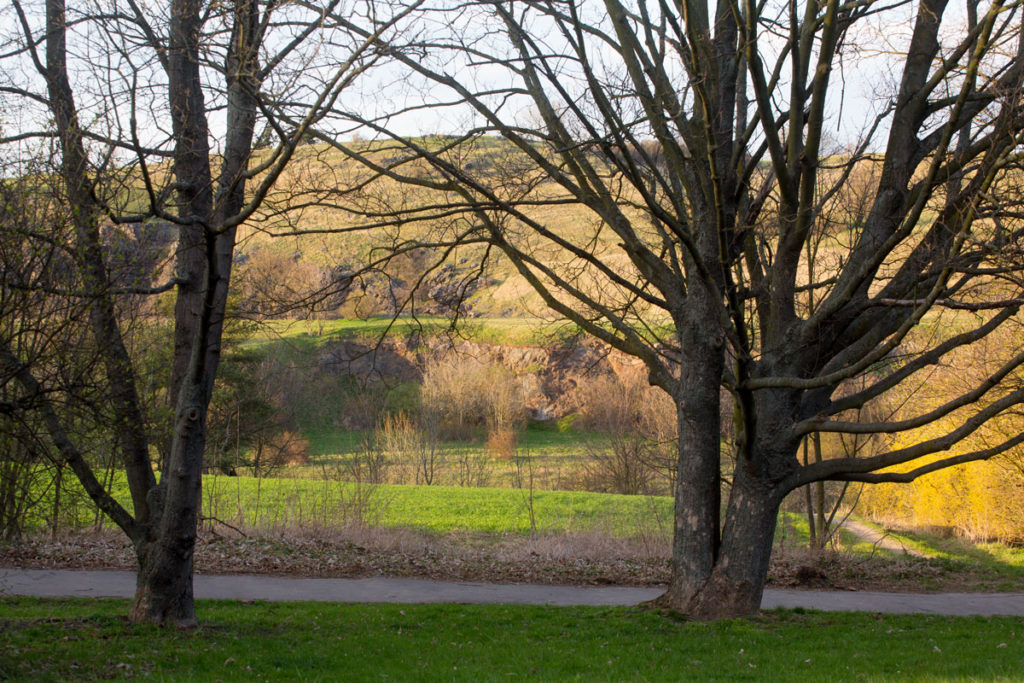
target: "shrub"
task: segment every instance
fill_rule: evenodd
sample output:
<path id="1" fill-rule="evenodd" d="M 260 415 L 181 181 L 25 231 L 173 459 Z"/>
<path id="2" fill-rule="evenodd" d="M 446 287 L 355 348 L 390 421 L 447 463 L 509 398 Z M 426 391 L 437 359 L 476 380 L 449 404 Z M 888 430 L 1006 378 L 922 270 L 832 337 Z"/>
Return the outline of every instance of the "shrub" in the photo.
<path id="1" fill-rule="evenodd" d="M 652 453 L 656 446 L 640 436 L 628 434 L 611 435 L 608 447 L 597 447 L 592 444 L 588 446 L 588 456 L 583 468 L 581 477 L 583 488 L 592 492 L 625 494 L 629 495 L 652 494 L 658 491 Z"/>
<path id="2" fill-rule="evenodd" d="M 487 454 L 476 450 L 462 449 L 456 453 L 453 459 L 454 473 L 454 483 L 459 486 L 468 487 L 486 487 L 490 485 L 490 464 Z"/>
<path id="3" fill-rule="evenodd" d="M 254 476 L 261 477 L 271 476 L 283 467 L 291 465 L 301 465 L 309 462 L 309 444 L 307 440 L 296 432 L 286 430 L 258 439 L 254 447 L 251 462 L 251 466 Z"/>
<path id="4" fill-rule="evenodd" d="M 505 429 L 518 429 L 526 418 L 525 395 L 521 383 L 514 373 L 501 365 L 487 363 L 477 358 L 451 352 L 428 360 L 424 370 L 421 402 L 424 419 L 438 429 L 441 436 L 449 439 L 468 440 L 477 428 L 485 427 L 490 431 Z"/>
<path id="5" fill-rule="evenodd" d="M 674 485 L 676 468 L 675 437 L 677 432 L 675 406 L 669 396 L 659 388 L 648 385 L 639 374 L 628 376 L 603 376 L 592 379 L 580 386 L 581 415 L 579 421 L 588 429 L 605 437 L 587 445 L 587 459 L 580 478 L 580 486 L 591 491 L 628 494 L 651 493 L 670 493 Z"/>
<path id="6" fill-rule="evenodd" d="M 404 412 L 400 412 L 392 415 L 385 416 L 374 432 L 374 442 L 388 460 L 393 463 L 392 467 L 399 470 L 405 475 L 402 480 L 416 484 L 430 485 L 438 483 L 437 476 L 447 458 L 446 450 L 442 447 L 435 430 L 425 429 L 415 418 Z"/>
<path id="7" fill-rule="evenodd" d="M 487 442 L 487 452 L 493 457 L 500 460 L 511 460 L 515 454 L 518 440 L 516 432 L 512 429 L 507 427 L 489 428 Z"/>
<path id="8" fill-rule="evenodd" d="M 345 466 L 345 475 L 347 479 L 358 483 L 379 484 L 388 483 L 388 474 L 391 463 L 386 452 L 378 444 L 376 438 L 370 437 L 362 440 L 360 449 Z"/>

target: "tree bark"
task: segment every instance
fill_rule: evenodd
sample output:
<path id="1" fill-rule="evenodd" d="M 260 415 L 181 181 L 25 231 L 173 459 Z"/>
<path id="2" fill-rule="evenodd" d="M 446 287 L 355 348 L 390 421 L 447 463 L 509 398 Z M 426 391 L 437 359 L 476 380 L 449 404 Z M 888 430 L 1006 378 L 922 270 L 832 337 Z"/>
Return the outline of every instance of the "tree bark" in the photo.
<path id="1" fill-rule="evenodd" d="M 749 616 L 759 611 L 767 576 L 779 507 L 783 496 L 778 488 L 766 480 L 755 475 L 752 467 L 740 466 L 735 474 L 724 528 L 719 539 L 707 540 L 702 548 L 694 544 L 689 547 L 679 547 L 680 527 L 676 531 L 676 546 L 673 556 L 673 576 L 668 591 L 653 603 L 698 620 L 709 620 Z M 677 499 L 677 524 L 680 517 L 686 519 L 693 516 L 697 507 L 694 502 Z M 710 565 L 700 567 L 701 572 L 692 571 L 689 566 L 695 556 L 713 559 Z M 678 557 L 679 550 L 690 552 L 686 557 Z"/>
<path id="2" fill-rule="evenodd" d="M 137 576 L 136 593 L 129 612 L 129 620 L 135 622 L 146 622 L 183 628 L 194 628 L 197 624 L 195 613 L 192 573 L 193 569 L 194 534 L 190 537 L 179 541 L 176 547 L 167 547 L 166 538 L 146 542 L 137 552 L 139 567 Z"/>
<path id="3" fill-rule="evenodd" d="M 769 483 L 747 474 L 740 468 L 735 476 L 720 551 L 714 568 L 708 580 L 690 600 L 679 608 L 691 618 L 704 620 L 748 616 L 759 611 L 768 570 L 776 523 L 781 497 Z"/>
<path id="4" fill-rule="evenodd" d="M 681 350 L 680 373 L 674 397 L 677 409 L 678 448 L 671 578 L 668 592 L 658 602 L 674 609 L 687 605 L 709 580 L 718 558 L 720 536 L 721 490 L 721 419 L 719 393 L 724 364 L 722 345 L 718 335 L 709 332 L 707 312 L 714 310 L 711 298 L 699 288 L 690 294 L 688 311 L 677 324 Z"/>

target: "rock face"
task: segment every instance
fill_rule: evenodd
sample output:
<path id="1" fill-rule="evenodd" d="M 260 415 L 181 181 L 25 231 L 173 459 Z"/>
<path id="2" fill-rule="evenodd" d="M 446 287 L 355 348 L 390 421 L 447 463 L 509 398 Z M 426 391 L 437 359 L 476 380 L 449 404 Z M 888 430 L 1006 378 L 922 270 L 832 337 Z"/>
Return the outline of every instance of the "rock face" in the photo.
<path id="1" fill-rule="evenodd" d="M 534 419 L 545 420 L 557 419 L 578 411 L 579 407 L 578 387 L 588 379 L 614 375 L 624 380 L 633 379 L 644 373 L 642 362 L 591 340 L 574 340 L 558 346 L 541 346 L 490 344 L 438 336 L 425 337 L 412 335 L 387 340 L 375 346 L 348 340 L 338 342 L 326 350 L 319 361 L 322 372 L 343 376 L 352 376 L 364 383 L 420 381 L 427 363 L 432 359 L 455 354 L 490 365 L 502 365 L 522 381 L 528 397 L 527 407 Z"/>
<path id="2" fill-rule="evenodd" d="M 333 345 L 321 358 L 319 363 L 322 370 L 331 374 L 356 377 L 362 382 L 370 383 L 381 381 L 403 382 L 420 380 L 422 376 L 422 368 L 415 355 L 410 355 L 389 339 L 380 345 L 374 346 L 346 340 Z"/>
<path id="3" fill-rule="evenodd" d="M 170 278 L 172 274 L 172 255 L 178 232 L 177 226 L 166 222 L 132 223 L 121 225 L 104 225 L 101 229 L 101 235 L 111 279 L 116 286 L 126 288 L 143 288 Z"/>

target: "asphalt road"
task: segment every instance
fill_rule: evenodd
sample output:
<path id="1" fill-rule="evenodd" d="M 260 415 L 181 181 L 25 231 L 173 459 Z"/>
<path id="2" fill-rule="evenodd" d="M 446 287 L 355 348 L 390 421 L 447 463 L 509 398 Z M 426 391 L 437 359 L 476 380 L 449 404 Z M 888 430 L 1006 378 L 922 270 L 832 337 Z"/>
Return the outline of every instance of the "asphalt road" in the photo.
<path id="1" fill-rule="evenodd" d="M 293 601 L 492 604 L 584 605 L 600 606 L 636 604 L 659 596 L 661 589 L 605 586 L 593 587 L 447 582 L 397 578 L 342 579 L 292 578 L 261 575 L 196 575 L 195 594 L 198 599 L 228 599 L 254 601 Z M 933 593 L 929 594 L 766 589 L 762 609 L 799 608 L 827 611 L 855 611 L 963 616 L 1024 616 L 1024 593 Z M 36 570 L 0 568 L 0 599 L 5 596 L 76 597 L 132 597 L 136 577 L 133 572 L 114 571 Z"/>

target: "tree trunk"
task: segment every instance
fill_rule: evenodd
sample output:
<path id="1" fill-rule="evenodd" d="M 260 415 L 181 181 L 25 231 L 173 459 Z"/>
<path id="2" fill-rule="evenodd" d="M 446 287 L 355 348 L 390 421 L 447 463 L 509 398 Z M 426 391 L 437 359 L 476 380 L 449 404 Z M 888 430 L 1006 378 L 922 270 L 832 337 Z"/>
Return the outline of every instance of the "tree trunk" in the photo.
<path id="1" fill-rule="evenodd" d="M 782 497 L 769 483 L 753 476 L 746 467 L 739 467 L 735 476 L 721 542 L 710 570 L 703 581 L 679 582 L 676 577 L 678 570 L 673 568 L 673 580 L 668 591 L 655 603 L 699 620 L 708 620 L 749 616 L 759 611 L 769 565 L 779 507 Z"/>
<path id="2" fill-rule="evenodd" d="M 680 331 L 681 371 L 675 397 L 679 438 L 675 501 L 672 565 L 669 589 L 659 603 L 674 608 L 687 604 L 703 587 L 711 575 L 718 552 L 720 534 L 721 478 L 720 452 L 721 426 L 719 391 L 724 363 L 721 347 L 715 343 L 714 335 L 707 334 L 706 326 L 692 321 L 681 321 L 676 325 Z"/>
<path id="3" fill-rule="evenodd" d="M 194 553 L 201 497 L 201 467 L 205 443 L 205 426 L 206 408 L 209 400 L 208 383 L 203 368 L 207 338 L 201 331 L 207 329 L 205 317 L 199 323 L 192 366 L 177 411 L 173 443 L 167 469 L 158 486 L 152 490 L 148 501 L 151 509 L 160 511 L 160 516 L 147 528 L 147 537 L 135 546 L 139 567 L 136 593 L 130 614 L 130 620 L 172 625 L 186 628 L 196 626 L 192 582 Z"/>
<path id="4" fill-rule="evenodd" d="M 194 539 L 190 543 L 179 542 L 177 548 L 168 546 L 167 539 L 147 542 L 138 554 L 139 569 L 137 576 L 136 592 L 129 614 L 130 621 L 172 625 L 181 628 L 192 628 L 197 625 L 194 606 L 192 549 L 194 545 Z"/>
<path id="5" fill-rule="evenodd" d="M 715 567 L 709 580 L 687 606 L 686 613 L 695 619 L 714 619 L 747 616 L 759 611 L 768 571 L 781 496 L 767 483 L 744 474 L 745 468 L 738 468 L 733 484 L 720 551 Z"/>

